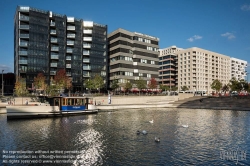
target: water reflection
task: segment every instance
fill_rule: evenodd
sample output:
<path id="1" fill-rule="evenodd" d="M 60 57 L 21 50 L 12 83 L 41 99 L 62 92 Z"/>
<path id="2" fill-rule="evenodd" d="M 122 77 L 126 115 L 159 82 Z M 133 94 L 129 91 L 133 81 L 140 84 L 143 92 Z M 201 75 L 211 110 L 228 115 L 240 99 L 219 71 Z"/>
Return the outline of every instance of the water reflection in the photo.
<path id="1" fill-rule="evenodd" d="M 28 120 L 6 121 L 6 115 L 0 115 L 0 149 L 7 150 L 60 150 L 65 151 L 76 150 L 80 152 L 75 155 L 74 161 L 71 165 L 233 165 L 236 163 L 231 160 L 220 160 L 220 152 L 224 150 L 228 151 L 237 149 L 246 150 L 248 161 L 238 161 L 238 164 L 246 165 L 249 163 L 250 143 L 249 139 L 250 135 L 249 123 L 250 121 L 250 112 L 244 111 L 213 110 L 169 109 L 132 109 L 130 110 L 121 110 L 113 112 L 101 112 L 95 115 L 74 116 L 70 117 Z M 137 134 L 138 131 L 146 130 L 148 134 Z M 160 137 L 160 143 L 155 143 L 155 137 Z M 182 124 L 189 124 L 185 129 Z M 148 123 L 153 119 L 154 123 Z"/>

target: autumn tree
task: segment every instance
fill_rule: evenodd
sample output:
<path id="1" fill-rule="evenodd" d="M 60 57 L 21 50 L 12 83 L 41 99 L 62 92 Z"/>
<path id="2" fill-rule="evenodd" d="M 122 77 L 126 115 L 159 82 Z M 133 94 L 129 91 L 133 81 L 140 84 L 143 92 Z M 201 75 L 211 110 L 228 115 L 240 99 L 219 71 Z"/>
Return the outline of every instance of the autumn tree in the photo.
<path id="1" fill-rule="evenodd" d="M 56 74 L 54 77 L 54 80 L 53 80 L 57 89 L 62 89 L 69 88 L 71 86 L 70 83 L 71 79 L 67 76 L 66 75 L 66 71 L 64 69 L 60 69 Z"/>
<path id="2" fill-rule="evenodd" d="M 48 85 L 45 83 L 46 78 L 43 73 L 38 73 L 37 77 L 34 78 L 34 83 L 35 89 L 41 89 L 45 91 Z"/>
<path id="3" fill-rule="evenodd" d="M 151 89 L 156 89 L 157 87 L 157 82 L 155 78 L 151 78 L 148 84 L 148 88 Z"/>
<path id="4" fill-rule="evenodd" d="M 26 88 L 26 82 L 25 78 L 18 78 L 18 81 L 16 81 L 15 86 L 15 94 L 18 96 L 26 96 L 28 94 L 28 90 Z"/>

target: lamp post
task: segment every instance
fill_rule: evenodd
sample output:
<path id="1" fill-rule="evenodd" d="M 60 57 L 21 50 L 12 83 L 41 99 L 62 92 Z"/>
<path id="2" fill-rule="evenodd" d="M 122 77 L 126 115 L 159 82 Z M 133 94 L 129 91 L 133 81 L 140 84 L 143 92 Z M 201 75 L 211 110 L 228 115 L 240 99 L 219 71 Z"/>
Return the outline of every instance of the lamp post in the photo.
<path id="1" fill-rule="evenodd" d="M 4 70 L 2 70 L 2 96 L 4 96 L 4 87 L 3 74 Z"/>

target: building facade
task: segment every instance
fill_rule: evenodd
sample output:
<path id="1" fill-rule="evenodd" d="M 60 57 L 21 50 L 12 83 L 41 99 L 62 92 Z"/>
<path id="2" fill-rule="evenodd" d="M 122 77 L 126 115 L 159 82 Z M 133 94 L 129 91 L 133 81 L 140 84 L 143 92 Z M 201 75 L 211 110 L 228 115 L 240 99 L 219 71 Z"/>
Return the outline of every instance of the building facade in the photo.
<path id="1" fill-rule="evenodd" d="M 198 91 L 200 90 L 205 91 L 212 92 L 211 85 L 214 80 L 217 79 L 221 81 L 223 85 L 228 83 L 231 78 L 230 70 L 230 57 L 217 53 L 199 48 L 195 47 L 191 47 L 193 48 L 185 49 L 181 50 L 176 53 L 178 57 L 178 88 L 180 91 L 182 86 L 186 86 L 192 91 Z"/>
<path id="2" fill-rule="evenodd" d="M 178 64 L 177 65 L 178 58 L 176 54 L 179 51 L 183 49 L 175 46 L 172 46 L 170 47 L 162 49 L 159 49 L 159 84 L 169 86 L 171 91 L 171 87 L 177 87 L 178 85 Z"/>
<path id="3" fill-rule="evenodd" d="M 98 24 L 91 21 L 86 21 L 64 15 L 54 13 L 51 11 L 40 10 L 35 8 L 18 6 L 16 11 L 14 25 L 14 72 L 16 76 L 26 78 L 26 83 L 27 87 L 32 87 L 32 83 L 39 72 L 44 73 L 47 83 L 50 84 L 50 82 L 56 74 L 58 70 L 62 69 L 66 70 L 66 74 L 72 79 L 73 91 L 81 91 L 85 89 L 84 82 L 97 74 L 101 75 L 107 83 L 106 77 L 107 69 L 107 25 Z"/>
<path id="4" fill-rule="evenodd" d="M 140 77 L 145 80 L 149 83 L 150 79 L 154 78 L 158 81 L 158 59 L 159 51 L 158 53 L 159 45 L 159 39 L 155 37 L 136 32 L 132 32 L 122 29 L 118 29 L 108 34 L 109 52 L 109 77 L 111 85 L 113 81 L 117 81 L 120 85 L 124 84 L 128 81 L 131 81 L 131 84 L 134 80 L 138 80 Z"/>
<path id="5" fill-rule="evenodd" d="M 231 66 L 231 78 L 233 78 L 233 77 L 237 80 L 239 80 L 244 79 L 245 81 L 247 74 L 246 70 L 247 66 L 247 61 L 241 60 L 242 59 L 232 58 L 234 57 L 230 58 Z"/>

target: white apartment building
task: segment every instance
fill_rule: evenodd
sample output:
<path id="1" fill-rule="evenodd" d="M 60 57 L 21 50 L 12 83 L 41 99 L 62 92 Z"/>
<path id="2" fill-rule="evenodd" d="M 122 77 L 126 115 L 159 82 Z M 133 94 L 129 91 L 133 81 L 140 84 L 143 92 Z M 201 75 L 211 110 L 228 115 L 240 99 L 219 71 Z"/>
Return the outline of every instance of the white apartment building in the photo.
<path id="1" fill-rule="evenodd" d="M 241 60 L 242 59 L 232 58 L 234 57 L 230 58 L 231 66 L 231 78 L 233 78 L 233 77 L 237 79 L 235 80 L 239 80 L 244 79 L 244 81 L 246 76 L 247 72 L 246 74 L 247 61 Z"/>
<path id="2" fill-rule="evenodd" d="M 204 90 L 211 94 L 212 91 L 211 86 L 212 82 L 216 79 L 220 80 L 223 84 L 223 85 L 228 83 L 231 78 L 231 74 L 230 73 L 231 69 L 230 64 L 230 57 L 217 53 L 203 49 L 195 47 L 190 48 L 181 50 L 176 53 L 178 57 L 178 90 L 180 90 L 182 86 L 186 86 L 191 90 L 193 91 Z"/>

